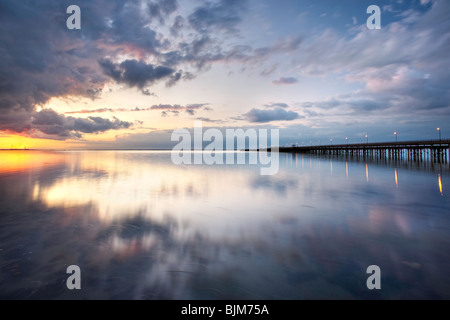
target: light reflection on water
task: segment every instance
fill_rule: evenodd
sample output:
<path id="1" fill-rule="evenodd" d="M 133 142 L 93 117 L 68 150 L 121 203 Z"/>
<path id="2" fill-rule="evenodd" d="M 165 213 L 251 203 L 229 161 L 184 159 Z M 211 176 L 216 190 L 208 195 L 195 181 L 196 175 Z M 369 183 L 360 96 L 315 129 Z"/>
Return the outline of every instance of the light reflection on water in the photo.
<path id="1" fill-rule="evenodd" d="M 0 154 L 0 299 L 297 299 L 331 299 L 450 298 L 450 254 L 449 177 L 448 164 L 424 169 L 343 159 L 314 158 L 307 155 L 281 154 L 279 174 L 261 177 L 258 165 L 176 166 L 170 162 L 170 152 L 138 151 L 44 152 L 5 151 Z M 369 291 L 366 286 L 366 268 L 374 263 L 382 269 L 382 291 Z M 66 267 L 73 264 L 80 266 L 82 273 L 82 291 L 66 290 Z"/>

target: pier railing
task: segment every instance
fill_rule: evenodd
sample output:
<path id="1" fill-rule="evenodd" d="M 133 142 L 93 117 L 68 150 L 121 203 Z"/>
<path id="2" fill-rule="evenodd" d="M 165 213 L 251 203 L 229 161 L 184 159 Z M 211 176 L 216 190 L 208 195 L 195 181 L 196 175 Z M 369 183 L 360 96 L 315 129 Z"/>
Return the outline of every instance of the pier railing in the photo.
<path id="1" fill-rule="evenodd" d="M 306 153 L 340 155 L 355 155 L 379 157 L 402 158 L 406 157 L 413 159 L 431 159 L 437 161 L 447 162 L 450 143 L 449 138 L 444 140 L 432 140 L 410 141 L 388 142 L 379 142 L 348 144 L 331 144 L 327 145 L 280 147 L 278 152 Z"/>

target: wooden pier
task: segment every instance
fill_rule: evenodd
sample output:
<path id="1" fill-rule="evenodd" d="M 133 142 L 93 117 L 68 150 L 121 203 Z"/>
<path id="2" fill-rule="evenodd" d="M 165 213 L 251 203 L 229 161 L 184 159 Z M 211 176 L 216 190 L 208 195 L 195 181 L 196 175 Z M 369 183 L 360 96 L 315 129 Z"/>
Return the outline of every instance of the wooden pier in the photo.
<path id="1" fill-rule="evenodd" d="M 407 141 L 395 142 L 367 143 L 327 145 L 282 147 L 279 148 L 279 152 L 304 153 L 309 153 L 319 155 L 345 155 L 354 156 L 387 158 L 398 159 L 406 159 L 415 161 L 430 160 L 436 162 L 448 163 L 448 155 L 450 140 Z"/>

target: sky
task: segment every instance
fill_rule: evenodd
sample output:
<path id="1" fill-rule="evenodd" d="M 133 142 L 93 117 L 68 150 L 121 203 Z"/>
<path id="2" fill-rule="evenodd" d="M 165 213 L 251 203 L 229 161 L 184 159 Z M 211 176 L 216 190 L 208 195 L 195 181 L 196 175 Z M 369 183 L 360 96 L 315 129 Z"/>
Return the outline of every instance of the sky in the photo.
<path id="1" fill-rule="evenodd" d="M 438 139 L 438 126 L 444 139 L 450 136 L 450 2 L 435 0 L 369 0 L 185 0 L 142 0 L 50 1 L 0 0 L 0 148 L 89 149 L 170 149 L 175 143 L 170 140 L 173 130 L 194 127 L 194 121 L 202 121 L 204 128 L 280 129 L 280 144 L 318 145 L 334 139 L 332 143 L 359 142 L 370 141 L 394 141 L 394 130 L 399 140 Z M 365 23 L 370 16 L 366 11 L 371 4 L 381 8 L 381 29 L 369 29 Z M 78 5 L 81 11 L 81 29 L 68 29 L 65 22 L 72 15 L 65 10 L 71 5 Z"/>

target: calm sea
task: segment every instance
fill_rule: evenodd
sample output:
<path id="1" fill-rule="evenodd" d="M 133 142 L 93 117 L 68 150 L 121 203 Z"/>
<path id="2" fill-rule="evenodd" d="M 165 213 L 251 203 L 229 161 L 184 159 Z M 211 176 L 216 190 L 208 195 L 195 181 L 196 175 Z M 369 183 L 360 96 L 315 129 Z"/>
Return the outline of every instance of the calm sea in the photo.
<path id="1" fill-rule="evenodd" d="M 85 151 L 73 152 L 1 151 L 0 156 L 0 299 L 450 299 L 450 177 L 448 164 L 395 162 L 369 159 L 322 158 L 305 155 L 280 154 L 280 169 L 277 175 L 261 176 L 259 165 L 173 165 L 168 151 Z M 75 264 L 81 269 L 81 290 L 68 290 L 66 268 Z M 367 285 L 367 266 L 379 265 L 381 289 L 368 290 Z"/>

